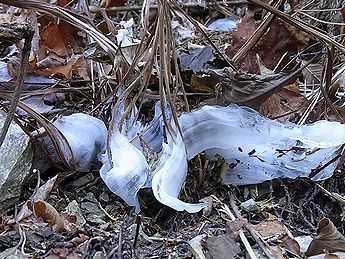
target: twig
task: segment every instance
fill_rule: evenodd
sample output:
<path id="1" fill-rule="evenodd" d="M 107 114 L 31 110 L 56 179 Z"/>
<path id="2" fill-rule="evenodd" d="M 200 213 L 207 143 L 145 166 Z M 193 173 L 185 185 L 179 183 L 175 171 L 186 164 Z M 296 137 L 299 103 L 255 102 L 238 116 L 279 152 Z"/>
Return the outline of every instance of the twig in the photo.
<path id="1" fill-rule="evenodd" d="M 137 11 L 142 10 L 143 6 L 141 5 L 133 5 L 131 6 L 121 6 L 115 7 L 101 8 L 94 6 L 89 6 L 90 11 L 91 13 L 110 12 L 118 12 L 133 11 Z M 249 2 L 244 0 L 243 1 L 239 0 L 231 0 L 229 1 L 220 1 L 215 3 L 213 2 L 209 2 L 208 1 L 207 6 L 219 5 L 224 4 L 233 5 L 246 4 Z M 183 8 L 198 7 L 204 7 L 197 3 L 186 3 L 182 5 Z M 152 5 L 148 8 L 153 9 L 158 9 L 158 5 Z"/>
<path id="2" fill-rule="evenodd" d="M 310 179 L 318 175 L 321 171 L 335 162 L 340 158 L 341 158 L 342 155 L 340 154 L 331 159 L 322 166 L 318 168 L 314 169 L 313 168 L 311 172 L 308 176 L 309 179 L 310 177 Z"/>
<path id="3" fill-rule="evenodd" d="M 305 22 L 292 17 L 276 9 L 269 5 L 259 1 L 260 0 L 248 0 L 248 2 L 255 4 L 274 14 L 281 19 L 293 26 L 303 31 L 308 33 L 317 38 L 325 42 L 334 46 L 342 52 L 345 53 L 345 47 L 341 44 L 330 37 L 321 30 L 315 27 L 310 26 L 310 25 Z"/>
<path id="4" fill-rule="evenodd" d="M 327 196 L 336 201 L 342 206 L 340 207 L 344 207 L 345 209 L 345 197 L 341 195 L 340 194 L 335 192 L 331 192 L 326 189 L 319 184 L 316 184 L 319 189 Z"/>
<path id="5" fill-rule="evenodd" d="M 241 240 L 245 247 L 251 259 L 257 259 L 257 258 L 245 235 L 242 229 L 241 228 L 238 232 Z M 222 211 L 226 213 L 230 218 L 233 222 L 234 220 L 235 222 L 236 218 L 230 210 L 230 208 L 225 204 L 223 204 L 223 209 Z"/>
<path id="6" fill-rule="evenodd" d="M 140 229 L 141 224 L 142 220 L 140 215 L 137 215 L 136 218 L 136 229 L 135 236 L 133 244 L 133 247 L 136 248 L 137 243 L 139 235 Z"/>
<path id="7" fill-rule="evenodd" d="M 176 1 L 172 1 L 168 4 L 174 9 L 176 9 L 182 13 L 195 27 L 203 36 L 208 42 L 211 46 L 216 52 L 230 67 L 236 71 L 238 70 L 232 60 L 229 59 L 225 54 L 220 51 L 210 39 L 206 33 L 201 27 L 198 22 L 189 15 L 180 7 Z"/>
<path id="8" fill-rule="evenodd" d="M 237 52 L 232 59 L 232 61 L 236 64 L 237 64 L 248 54 L 250 49 L 259 41 L 269 28 L 273 21 L 274 21 L 275 15 L 272 13 L 267 13 L 258 27 L 255 31 L 244 44 Z M 274 8 L 278 8 L 282 1 L 280 0 L 274 4 Z"/>
<path id="9" fill-rule="evenodd" d="M 297 13 L 307 16 L 307 17 L 312 19 L 318 22 L 326 24 L 335 25 L 344 26 L 345 24 L 345 23 L 330 22 L 322 20 L 319 19 L 312 16 L 301 11 L 297 10 L 296 13 Z"/>
<path id="10" fill-rule="evenodd" d="M 269 259 L 274 259 L 274 258 L 268 250 L 267 250 L 265 242 L 262 241 L 250 223 L 247 223 L 243 225 L 251 235 L 255 241 L 259 246 L 261 249 Z M 230 195 L 230 205 L 235 214 L 237 218 L 242 219 L 244 220 L 235 203 L 234 196 L 232 195 Z"/>
<path id="11" fill-rule="evenodd" d="M 123 258 L 122 249 L 122 244 L 123 236 L 122 227 L 120 227 L 119 236 L 118 244 L 117 257 L 118 259 L 122 259 Z"/>
<path id="12" fill-rule="evenodd" d="M 114 217 L 109 214 L 102 206 L 100 202 L 98 202 L 98 204 L 99 208 L 103 211 L 108 218 L 115 222 L 117 221 Z"/>
<path id="13" fill-rule="evenodd" d="M 148 239 L 149 241 L 164 242 L 177 244 L 178 243 L 185 243 L 186 241 L 179 239 L 170 238 L 166 238 L 162 237 L 164 238 L 154 237 L 148 237 Z"/>
<path id="14" fill-rule="evenodd" d="M 18 30 L 23 30 L 24 45 L 22 50 L 21 65 L 20 72 L 18 77 L 18 81 L 13 98 L 11 101 L 11 104 L 7 114 L 7 116 L 0 134 L 0 148 L 3 143 L 13 118 L 22 90 L 25 77 L 29 59 L 31 47 L 31 43 L 34 33 L 34 32 L 29 26 L 23 25 L 18 25 Z"/>

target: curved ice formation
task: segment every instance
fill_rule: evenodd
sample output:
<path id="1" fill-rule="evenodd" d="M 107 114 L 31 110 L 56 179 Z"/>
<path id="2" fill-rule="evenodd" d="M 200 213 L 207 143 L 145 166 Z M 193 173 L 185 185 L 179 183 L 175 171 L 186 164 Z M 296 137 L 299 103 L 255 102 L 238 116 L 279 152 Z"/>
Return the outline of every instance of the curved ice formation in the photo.
<path id="1" fill-rule="evenodd" d="M 139 202 L 137 197 L 137 193 L 139 190 L 145 183 L 147 179 L 147 171 L 148 165 L 142 152 L 131 144 L 127 138 L 118 130 L 115 130 L 112 135 L 109 143 L 111 151 L 111 161 L 109 161 L 107 152 L 102 157 L 103 165 L 100 170 L 100 175 L 103 180 L 110 190 L 122 198 L 129 206 L 135 206 L 137 211 L 139 211 Z"/>
<path id="2" fill-rule="evenodd" d="M 103 165 L 100 171 L 101 177 L 110 190 L 122 198 L 130 205 L 136 207 L 136 211 L 139 212 L 140 208 L 137 196 L 138 191 L 142 188 L 152 187 L 154 194 L 158 201 L 176 210 L 180 211 L 197 212 L 205 206 L 201 203 L 191 204 L 182 201 L 177 198 L 179 194 L 186 177 L 187 171 L 187 158 L 185 148 L 181 136 L 178 136 L 174 139 L 168 135 L 164 143 L 164 129 L 159 102 L 155 107 L 155 115 L 151 122 L 146 125 L 142 125 L 134 120 L 135 113 L 131 113 L 128 119 L 125 120 L 121 133 L 118 129 L 113 132 L 109 143 L 111 154 L 111 161 L 109 161 L 108 154 L 104 154 L 102 159 Z M 148 154 L 145 152 L 154 152 L 157 157 L 151 161 L 147 161 Z M 145 150 L 136 134 L 141 136 L 146 145 L 151 149 Z M 137 132 L 129 127 L 133 124 Z M 115 118 L 115 123 L 119 122 L 119 118 Z M 114 125 L 116 129 L 118 125 Z"/>
<path id="3" fill-rule="evenodd" d="M 125 200 L 128 204 L 133 205 L 139 210 L 137 194 L 140 188 L 151 186 L 158 201 L 176 210 L 185 210 L 192 213 L 198 211 L 204 207 L 203 203 L 191 204 L 179 200 L 178 196 L 186 177 L 187 167 L 187 160 L 192 158 L 199 153 L 205 151 L 209 159 L 223 157 L 226 163 L 224 182 L 239 185 L 254 184 L 279 177 L 286 178 L 309 177 L 311 173 L 317 172 L 312 180 L 321 180 L 331 176 L 338 160 L 337 156 L 339 147 L 345 142 L 345 126 L 339 123 L 326 121 L 319 121 L 311 125 L 300 126 L 290 123 L 282 123 L 265 118 L 253 109 L 231 105 L 225 107 L 205 106 L 190 113 L 183 114 L 178 118 L 182 132 L 182 137 L 178 135 L 173 138 L 168 134 L 164 135 L 163 122 L 159 118 L 160 110 L 156 107 L 156 114 L 150 125 L 144 126 L 136 125 L 148 145 L 155 143 L 154 151 L 160 151 L 158 156 L 149 162 L 144 149 L 137 140 L 130 142 L 129 137 L 117 130 L 111 137 L 110 144 L 112 164 L 105 157 L 101 171 L 102 178 L 110 189 Z"/>
<path id="4" fill-rule="evenodd" d="M 152 189 L 155 196 L 158 201 L 178 211 L 186 210 L 190 213 L 194 213 L 199 211 L 206 206 L 202 203 L 198 203 L 194 204 L 188 203 L 182 201 L 177 198 L 185 181 L 187 174 L 187 157 L 184 143 L 179 133 L 174 142 L 171 137 L 168 137 L 168 143 L 163 143 L 163 149 L 162 153 L 164 154 L 161 158 L 161 164 L 157 166 L 160 168 L 155 172 L 152 181 Z"/>
<path id="5" fill-rule="evenodd" d="M 181 115 L 180 120 L 187 152 L 188 159 L 205 150 L 209 158 L 222 157 L 228 162 L 227 172 L 222 182 L 240 185 L 249 184 L 254 184 L 280 177 L 287 178 L 308 177 L 312 172 L 326 166 L 312 180 L 321 180 L 331 176 L 336 166 L 336 160 L 328 165 L 326 164 L 336 157 L 338 148 L 345 142 L 345 125 L 336 122 L 320 121 L 313 124 L 300 126 L 290 123 L 281 123 L 264 117 L 254 110 L 232 104 L 226 107 L 205 106 L 197 111 Z"/>

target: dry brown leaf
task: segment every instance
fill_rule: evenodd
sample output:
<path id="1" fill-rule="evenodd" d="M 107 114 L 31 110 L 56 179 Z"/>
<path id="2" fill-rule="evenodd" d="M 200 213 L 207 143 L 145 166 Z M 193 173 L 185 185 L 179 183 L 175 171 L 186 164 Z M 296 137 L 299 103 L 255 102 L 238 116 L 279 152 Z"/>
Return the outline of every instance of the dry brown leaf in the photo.
<path id="1" fill-rule="evenodd" d="M 41 49 L 39 54 L 40 60 L 44 58 L 47 52 L 52 52 L 61 57 L 65 57 L 72 54 L 73 48 L 85 47 L 84 39 L 78 35 L 78 29 L 74 26 L 60 19 L 59 24 L 52 21 L 45 16 L 38 18 L 40 26 L 40 49 Z"/>
<path id="2" fill-rule="evenodd" d="M 284 22 L 281 23 L 281 24 L 287 31 L 293 42 L 297 47 L 298 50 L 302 50 L 305 46 L 306 47 L 311 37 L 311 35 L 297 28 L 296 27 Z"/>
<path id="3" fill-rule="evenodd" d="M 50 250 L 50 254 L 44 259 L 77 259 L 81 258 L 81 255 L 79 255 L 73 252 L 71 248 L 70 250 L 67 248 L 53 248 Z"/>
<path id="4" fill-rule="evenodd" d="M 118 6 L 124 6 L 126 4 L 127 0 L 102 0 L 100 3 L 100 7 L 106 8 Z"/>
<path id="5" fill-rule="evenodd" d="M 342 252 L 330 253 L 327 252 L 327 253 L 317 255 L 308 257 L 308 259 L 344 259 L 345 257 L 345 253 Z"/>
<path id="6" fill-rule="evenodd" d="M 231 238 L 235 240 L 236 240 L 239 234 L 238 230 L 242 229 L 245 224 L 248 223 L 246 219 L 237 219 L 233 221 L 227 221 L 226 224 L 227 233 L 229 236 Z"/>
<path id="7" fill-rule="evenodd" d="M 288 251 L 291 253 L 300 257 L 302 256 L 301 249 L 299 244 L 297 241 L 287 234 L 284 235 L 284 236 L 280 238 L 281 244 L 280 242 L 279 246 L 283 247 Z"/>
<path id="8" fill-rule="evenodd" d="M 332 253 L 335 252 L 345 252 L 345 237 L 339 232 L 330 219 L 324 218 L 319 222 L 317 230 L 317 236 L 313 239 L 308 248 L 305 254 L 308 256 L 317 255 L 325 252 L 325 250 Z"/>
<path id="9" fill-rule="evenodd" d="M 293 88 L 294 84 L 285 87 L 278 92 L 274 94 L 270 97 L 262 104 L 260 108 L 260 112 L 267 117 L 274 119 L 277 119 L 281 121 L 295 121 L 299 119 L 303 114 L 307 108 L 309 104 L 309 100 L 302 95 L 296 92 L 296 89 Z"/>
<path id="10" fill-rule="evenodd" d="M 41 45 L 45 47 L 48 51 L 51 51 L 57 55 L 61 57 L 67 56 L 69 52 L 64 42 L 63 37 L 58 25 L 54 23 L 50 23 L 47 27 L 43 28 L 41 32 Z"/>
<path id="11" fill-rule="evenodd" d="M 327 251 L 326 250 L 325 257 L 323 258 L 328 259 L 340 259 L 340 257 L 338 255 L 330 253 Z"/>
<path id="12" fill-rule="evenodd" d="M 237 254 L 241 252 L 241 249 L 237 243 L 227 235 L 225 233 L 224 235 L 214 236 L 209 238 L 206 242 L 206 246 L 212 257 L 212 258 L 223 259 L 235 258 Z"/>
<path id="13" fill-rule="evenodd" d="M 214 81 L 211 77 L 207 76 L 193 74 L 191 77 L 191 88 L 195 91 L 199 91 L 203 92 L 214 93 L 216 85 L 215 86 Z"/>
<path id="14" fill-rule="evenodd" d="M 287 229 L 282 222 L 281 223 L 278 219 L 275 219 L 271 220 L 266 220 L 254 226 L 255 229 L 262 238 L 265 239 L 275 237 L 278 239 L 279 237 L 287 233 Z"/>
<path id="15" fill-rule="evenodd" d="M 89 72 L 87 62 L 88 61 L 83 58 L 85 57 L 75 55 L 71 57 L 65 65 L 53 67 L 48 67 L 41 70 L 37 71 L 37 73 L 43 76 L 53 76 L 58 78 L 67 79 L 71 79 L 73 75 L 75 75 L 83 79 L 88 80 L 89 80 Z"/>
<path id="16" fill-rule="evenodd" d="M 272 240 L 276 240 L 277 245 L 281 248 L 284 247 L 285 249 L 298 256 L 302 256 L 301 255 L 300 247 L 298 243 L 293 237 L 291 233 L 283 223 L 276 218 L 271 218 L 273 219 L 268 219 L 254 226 L 255 229 L 261 237 L 261 238 L 265 240 L 269 239 Z M 277 248 L 278 247 L 271 246 L 270 249 L 272 252 L 274 251 L 278 253 L 280 258 L 279 250 L 280 251 L 282 250 Z"/>
<path id="17" fill-rule="evenodd" d="M 69 0 L 58 0 L 58 5 L 62 7 L 64 7 L 71 3 L 71 1 Z"/>
<path id="18" fill-rule="evenodd" d="M 73 58 L 69 60 L 66 65 L 61 66 L 57 67 L 44 69 L 45 72 L 49 73 L 49 76 L 53 76 L 59 78 L 67 79 L 71 79 L 72 77 L 73 67 L 75 60 Z"/>
<path id="19" fill-rule="evenodd" d="M 56 176 L 46 182 L 45 184 L 38 188 L 31 198 L 31 200 L 46 200 L 48 197 L 50 193 L 55 186 L 57 181 L 58 175 L 56 175 Z M 32 215 L 32 211 L 28 209 L 27 203 L 25 203 L 19 212 L 17 216 L 16 221 L 20 222 L 23 219 L 28 217 Z"/>
<path id="20" fill-rule="evenodd" d="M 243 45 L 251 36 L 255 31 L 257 26 L 256 25 L 255 21 L 253 18 L 251 13 L 247 12 L 246 13 L 244 17 L 243 17 L 237 25 L 237 29 L 235 30 L 233 39 L 230 45 L 225 51 L 228 56 L 233 57 L 237 52 Z M 256 62 L 256 58 L 255 51 L 252 53 L 251 51 L 241 62 L 241 63 L 240 67 L 246 71 L 257 73 L 259 70 L 258 66 Z"/>
<path id="21" fill-rule="evenodd" d="M 89 236 L 83 234 L 79 234 L 79 236 L 78 237 L 74 237 L 71 241 L 71 243 L 72 243 L 77 246 L 86 241 L 87 240 L 91 239 L 90 238 Z"/>
<path id="22" fill-rule="evenodd" d="M 77 77 L 86 80 L 90 80 L 89 71 L 90 71 L 90 67 L 88 63 L 88 59 L 87 61 L 83 56 L 79 56 L 79 57 L 76 62 L 73 63 L 73 65 L 72 70 L 74 75 L 79 76 Z"/>
<path id="23" fill-rule="evenodd" d="M 223 105 L 227 105 L 230 103 L 235 103 L 241 105 L 245 105 L 256 109 L 273 94 L 278 91 L 283 87 L 292 83 L 295 82 L 302 69 L 302 68 L 292 71 L 289 73 L 281 73 L 262 75 L 258 75 L 246 73 L 236 73 L 232 70 L 228 68 L 206 71 L 201 75 L 206 78 L 204 84 L 209 85 L 216 90 L 216 98 L 207 100 L 205 103 L 210 104 Z"/>
<path id="24" fill-rule="evenodd" d="M 282 249 L 278 246 L 269 246 L 267 247 L 270 252 L 272 256 L 272 258 L 279 259 L 284 259 L 283 253 Z"/>
<path id="25" fill-rule="evenodd" d="M 61 232 L 65 230 L 65 222 L 64 218 L 60 216 L 60 215 L 57 211 L 53 206 L 46 202 L 41 200 L 36 200 L 38 201 L 34 201 L 28 202 L 28 206 L 30 210 L 34 212 L 34 213 L 38 218 L 42 218 L 43 221 L 47 222 L 54 232 Z"/>
<path id="26" fill-rule="evenodd" d="M 66 63 L 66 59 L 64 58 L 62 58 L 53 53 L 49 53 L 46 57 L 40 60 L 40 61 L 36 63 L 36 67 L 40 69 L 54 67 L 61 66 L 65 64 Z"/>
<path id="27" fill-rule="evenodd" d="M 256 54 L 258 54 L 267 68 L 274 69 L 283 55 L 289 56 L 296 53 L 308 43 L 309 39 L 308 35 L 292 28 L 283 21 L 279 19 L 275 19 L 267 33 L 259 41 L 249 52 L 245 58 L 240 62 L 240 68 L 246 71 L 254 73 L 259 73 L 259 68 L 256 59 Z M 254 20 L 251 16 L 246 14 L 246 15 L 238 25 L 236 32 L 235 30 L 233 41 L 226 50 L 226 54 L 231 57 L 233 57 L 246 41 L 254 32 L 257 27 Z M 287 61 L 281 62 L 281 66 L 287 65 Z M 292 64 L 288 67 L 291 69 L 294 64 Z"/>

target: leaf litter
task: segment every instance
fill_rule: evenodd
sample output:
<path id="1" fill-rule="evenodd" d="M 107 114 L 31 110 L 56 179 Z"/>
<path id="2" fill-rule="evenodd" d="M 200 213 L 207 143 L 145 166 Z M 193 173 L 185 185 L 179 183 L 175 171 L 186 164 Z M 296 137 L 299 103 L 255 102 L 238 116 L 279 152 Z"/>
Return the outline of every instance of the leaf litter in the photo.
<path id="1" fill-rule="evenodd" d="M 156 1 L 132 2 L 114 1 L 41 1 L 2 1 L 1 28 L 1 65 L 0 106 L 6 116 L 1 132 L 2 141 L 15 141 L 9 126 L 17 123 L 35 146 L 34 158 L 24 165 L 21 156 L 13 163 L 27 166 L 25 170 L 32 173 L 22 181 L 13 180 L 1 199 L 7 200 L 0 215 L 0 258 L 38 258 L 151 258 L 164 257 L 189 258 L 259 258 L 342 257 L 344 237 L 344 204 L 343 147 L 345 134 L 343 124 L 343 48 L 341 34 L 343 3 L 322 1 L 318 7 L 305 3 L 255 1 L 194 2 Z M 21 191 L 11 197 L 13 188 Z"/>

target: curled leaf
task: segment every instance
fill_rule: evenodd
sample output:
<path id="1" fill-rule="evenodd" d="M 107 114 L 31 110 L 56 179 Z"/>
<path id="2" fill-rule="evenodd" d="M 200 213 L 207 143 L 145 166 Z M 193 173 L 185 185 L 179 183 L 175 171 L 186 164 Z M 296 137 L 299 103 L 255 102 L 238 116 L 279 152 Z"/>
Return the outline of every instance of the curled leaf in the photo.
<path id="1" fill-rule="evenodd" d="M 30 210 L 34 212 L 34 213 L 38 218 L 42 218 L 43 220 L 49 224 L 54 232 L 61 232 L 66 229 L 65 228 L 65 222 L 63 218 L 57 211 L 53 206 L 46 202 L 41 200 L 39 200 L 32 202 L 28 202 L 28 206 Z"/>

